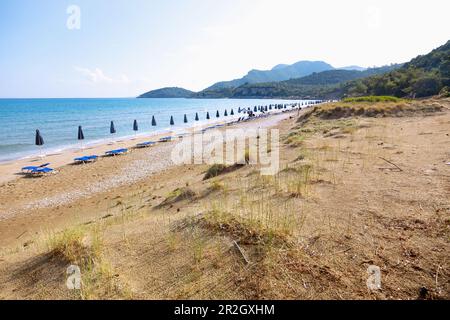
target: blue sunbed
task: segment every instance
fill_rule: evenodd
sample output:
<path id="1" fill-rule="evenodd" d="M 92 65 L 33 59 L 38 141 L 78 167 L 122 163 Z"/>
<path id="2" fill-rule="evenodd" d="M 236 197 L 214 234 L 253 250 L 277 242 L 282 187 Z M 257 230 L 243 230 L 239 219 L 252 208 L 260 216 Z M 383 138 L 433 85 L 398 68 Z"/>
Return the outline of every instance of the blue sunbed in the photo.
<path id="1" fill-rule="evenodd" d="M 129 151 L 127 150 L 129 149 L 119 149 L 115 150 L 107 151 L 105 154 L 109 156 L 114 156 L 123 154 Z"/>
<path id="2" fill-rule="evenodd" d="M 151 141 L 147 141 L 149 142 L 145 142 L 137 144 L 136 147 L 141 148 L 145 148 L 151 146 L 155 144 L 155 142 Z"/>
<path id="3" fill-rule="evenodd" d="M 170 136 L 166 136 L 168 137 L 163 137 L 158 140 L 161 142 L 166 142 L 171 141 L 172 137 Z"/>
<path id="4" fill-rule="evenodd" d="M 37 168 L 32 170 L 28 172 L 27 173 L 31 175 L 39 175 L 49 173 L 54 171 L 54 169 L 47 167 L 40 167 L 42 168 Z"/>
<path id="5" fill-rule="evenodd" d="M 93 162 L 97 160 L 98 158 L 98 156 L 96 155 L 92 155 L 90 156 L 85 156 L 77 158 L 74 159 L 74 161 L 82 163 Z"/>
<path id="6" fill-rule="evenodd" d="M 50 163 L 46 163 L 44 164 L 43 164 L 39 166 L 27 166 L 22 168 L 21 170 L 24 172 L 31 172 L 33 170 L 46 167 L 49 165 L 50 165 Z"/>

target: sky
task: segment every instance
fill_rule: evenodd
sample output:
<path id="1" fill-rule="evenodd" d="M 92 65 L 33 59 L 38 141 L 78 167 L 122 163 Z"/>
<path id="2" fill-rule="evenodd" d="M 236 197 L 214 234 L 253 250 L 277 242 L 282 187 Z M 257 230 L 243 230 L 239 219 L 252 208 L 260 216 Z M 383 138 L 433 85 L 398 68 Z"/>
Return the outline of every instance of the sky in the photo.
<path id="1" fill-rule="evenodd" d="M 355 65 L 366 67 L 405 62 L 418 55 L 426 53 L 450 40 L 450 2 L 446 0 L 409 1 L 361 0 L 213 0 L 27 0 L 0 0 L 0 98 L 101 97 L 133 97 L 158 87 L 177 86 L 198 91 L 218 81 L 240 78 L 252 69 L 267 70 L 280 63 L 290 64 L 300 60 L 322 60 L 336 67 Z"/>

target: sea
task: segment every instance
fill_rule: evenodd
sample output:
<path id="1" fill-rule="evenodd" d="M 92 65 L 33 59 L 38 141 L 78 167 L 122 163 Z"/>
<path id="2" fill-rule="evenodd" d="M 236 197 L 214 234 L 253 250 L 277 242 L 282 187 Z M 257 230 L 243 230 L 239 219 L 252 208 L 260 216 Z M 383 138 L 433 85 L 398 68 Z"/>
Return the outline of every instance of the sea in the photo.
<path id="1" fill-rule="evenodd" d="M 286 104 L 300 102 L 307 102 L 307 100 L 238 99 L 168 99 L 104 98 L 90 99 L 75 98 L 77 99 L 0 99 L 0 162 L 34 157 L 38 155 L 59 153 L 65 150 L 83 147 L 126 139 L 136 136 L 153 135 L 172 132 L 182 132 L 193 126 L 201 126 L 220 121 L 236 119 L 242 115 L 237 112 L 239 108 L 244 108 L 274 104 Z M 35 145 L 35 133 L 38 128 L 44 140 L 44 145 L 40 147 Z M 78 142 L 78 126 L 82 126 L 85 140 Z M 110 133 L 110 124 L 113 120 L 116 131 L 115 135 Z M 135 119 L 138 124 L 138 131 L 133 131 L 133 123 Z M 151 126 L 152 115 L 156 121 L 157 126 Z M 174 118 L 174 125 L 170 125 L 170 116 Z M 210 115 L 211 120 L 206 120 L 207 111 Z M 199 121 L 195 121 L 196 112 L 199 116 Z M 183 122 L 186 113 L 188 123 Z M 229 115 L 232 108 L 234 112 L 234 116 Z M 220 117 L 216 118 L 216 111 L 219 111 Z M 227 109 L 228 117 L 223 116 Z"/>

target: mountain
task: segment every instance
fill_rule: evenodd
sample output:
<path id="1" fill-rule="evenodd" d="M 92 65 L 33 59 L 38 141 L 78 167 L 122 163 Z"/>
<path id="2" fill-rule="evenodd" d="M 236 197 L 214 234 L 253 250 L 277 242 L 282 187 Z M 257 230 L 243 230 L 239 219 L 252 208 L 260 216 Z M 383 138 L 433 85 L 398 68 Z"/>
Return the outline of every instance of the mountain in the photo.
<path id="1" fill-rule="evenodd" d="M 163 88 L 155 90 L 149 91 L 137 97 L 139 98 L 188 98 L 192 97 L 195 93 L 195 92 L 182 88 L 176 87 L 165 87 L 167 88 Z"/>
<path id="2" fill-rule="evenodd" d="M 387 73 L 349 82 L 344 85 L 341 89 L 341 96 L 390 95 L 398 97 L 407 97 L 414 98 L 425 97 L 440 94 L 445 95 L 449 95 L 450 91 L 450 39 L 447 43 L 425 55 L 418 56 L 398 69 Z"/>
<path id="3" fill-rule="evenodd" d="M 338 97 L 340 86 L 349 81 L 386 73 L 402 66 L 398 64 L 376 68 L 371 68 L 363 71 L 334 69 L 311 74 L 304 77 L 282 81 L 248 84 L 248 83 L 235 88 L 227 88 L 207 91 L 207 90 L 197 93 L 194 97 L 205 98 L 282 98 L 334 98 Z"/>
<path id="4" fill-rule="evenodd" d="M 212 91 L 230 88 L 235 88 L 242 85 L 248 84 L 288 80 L 294 78 L 298 78 L 317 72 L 334 69 L 331 65 L 322 61 L 300 61 L 290 65 L 280 64 L 269 70 L 261 71 L 263 70 L 252 70 L 245 76 L 239 79 L 219 82 L 202 91 Z"/>
<path id="5" fill-rule="evenodd" d="M 447 43 L 425 55 L 421 55 L 402 65 L 394 65 L 377 68 L 371 68 L 363 71 L 353 70 L 328 70 L 296 79 L 274 82 L 245 84 L 233 89 L 223 90 L 216 90 L 212 92 L 201 92 L 203 98 L 211 96 L 218 97 L 241 98 L 302 98 L 331 99 L 347 97 L 375 95 L 380 96 L 386 95 L 399 97 L 414 98 L 428 97 L 434 95 L 450 96 L 450 40 Z"/>
<path id="6" fill-rule="evenodd" d="M 314 73 L 308 76 L 296 79 L 292 79 L 284 82 L 291 85 L 324 85 L 335 84 L 357 79 L 363 78 L 374 75 L 381 74 L 394 70 L 400 67 L 400 64 L 392 64 L 394 65 L 380 67 L 376 68 L 372 68 L 360 70 L 350 69 L 338 69 L 325 71 L 318 73 Z"/>
<path id="7" fill-rule="evenodd" d="M 366 69 L 356 66 L 350 66 L 337 69 L 322 61 L 300 61 L 292 65 L 280 64 L 267 71 L 252 70 L 245 77 L 230 81 L 220 82 L 202 91 L 196 93 L 180 88 L 165 88 L 149 92 L 139 97 L 177 97 L 200 98 L 301 98 L 332 99 L 345 97 L 371 95 L 390 95 L 400 97 L 424 97 L 438 94 L 450 95 L 450 40 L 446 44 L 425 55 L 418 56 L 407 63 Z"/>

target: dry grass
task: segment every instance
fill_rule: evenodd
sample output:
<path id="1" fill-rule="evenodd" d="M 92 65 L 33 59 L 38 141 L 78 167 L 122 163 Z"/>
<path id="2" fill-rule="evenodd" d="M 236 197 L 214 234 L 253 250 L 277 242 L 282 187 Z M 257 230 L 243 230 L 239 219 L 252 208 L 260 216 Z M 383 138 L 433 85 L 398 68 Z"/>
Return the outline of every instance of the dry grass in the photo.
<path id="1" fill-rule="evenodd" d="M 218 176 L 221 175 L 232 172 L 236 170 L 237 170 L 243 166 L 242 164 L 236 164 L 229 166 L 221 164 L 214 164 L 210 167 L 209 167 L 204 176 L 203 180 L 207 180 Z"/>
<path id="2" fill-rule="evenodd" d="M 204 167 L 163 175 L 156 187 L 153 178 L 132 192 L 111 199 L 105 217 L 80 228 L 70 229 L 52 236 L 48 242 L 48 251 L 65 262 L 83 264 L 83 288 L 81 298 L 203 299 L 415 299 L 425 287 L 427 299 L 448 298 L 448 201 L 443 190 L 447 190 L 441 167 L 435 170 L 428 169 L 429 161 L 439 164 L 443 155 L 427 151 L 420 152 L 417 146 L 427 146 L 430 135 L 417 135 L 415 126 L 422 126 L 423 117 L 412 123 L 413 118 L 379 119 L 364 117 L 325 119 L 319 116 L 315 109 L 300 122 L 291 121 L 281 133 L 287 143 L 281 150 L 281 171 L 275 176 L 260 176 L 257 165 L 239 167 L 215 165 L 208 168 Z M 383 291 L 371 292 L 366 287 L 368 265 L 381 266 Z M 443 125 L 437 132 L 427 123 L 426 130 L 434 135 L 434 142 L 442 144 Z M 404 170 L 393 170 L 381 157 L 391 160 Z M 390 109 L 384 102 L 372 108 Z M 324 110 L 334 110 L 332 106 L 323 106 Z M 392 104 L 408 104 L 412 102 L 392 102 Z M 444 125 L 448 123 L 447 118 L 439 121 Z M 238 244 L 240 251 L 235 248 L 233 241 Z M 294 149 L 290 146 L 301 141 Z M 171 206 L 179 202 L 184 206 Z"/>
<path id="3" fill-rule="evenodd" d="M 424 103 L 416 101 L 398 100 L 391 101 L 387 100 L 374 102 L 363 100 L 350 100 L 341 102 L 331 103 L 315 107 L 300 117 L 297 122 L 301 123 L 304 122 L 310 118 L 315 117 L 321 119 L 337 119 L 355 117 L 393 117 L 408 116 L 416 114 L 424 114 L 438 112 L 443 110 L 441 105 L 434 103 Z"/>
<path id="4" fill-rule="evenodd" d="M 97 223 L 89 227 L 79 227 L 67 229 L 58 233 L 49 235 L 46 243 L 49 259 L 56 259 L 62 261 L 68 266 L 69 264 L 79 266 L 81 273 L 82 284 L 80 290 L 73 290 L 72 298 L 88 299 L 88 300 L 108 297 L 113 298 L 130 297 L 124 286 L 120 286 L 116 280 L 114 274 L 111 264 L 105 259 L 103 235 L 104 230 L 102 225 Z"/>

